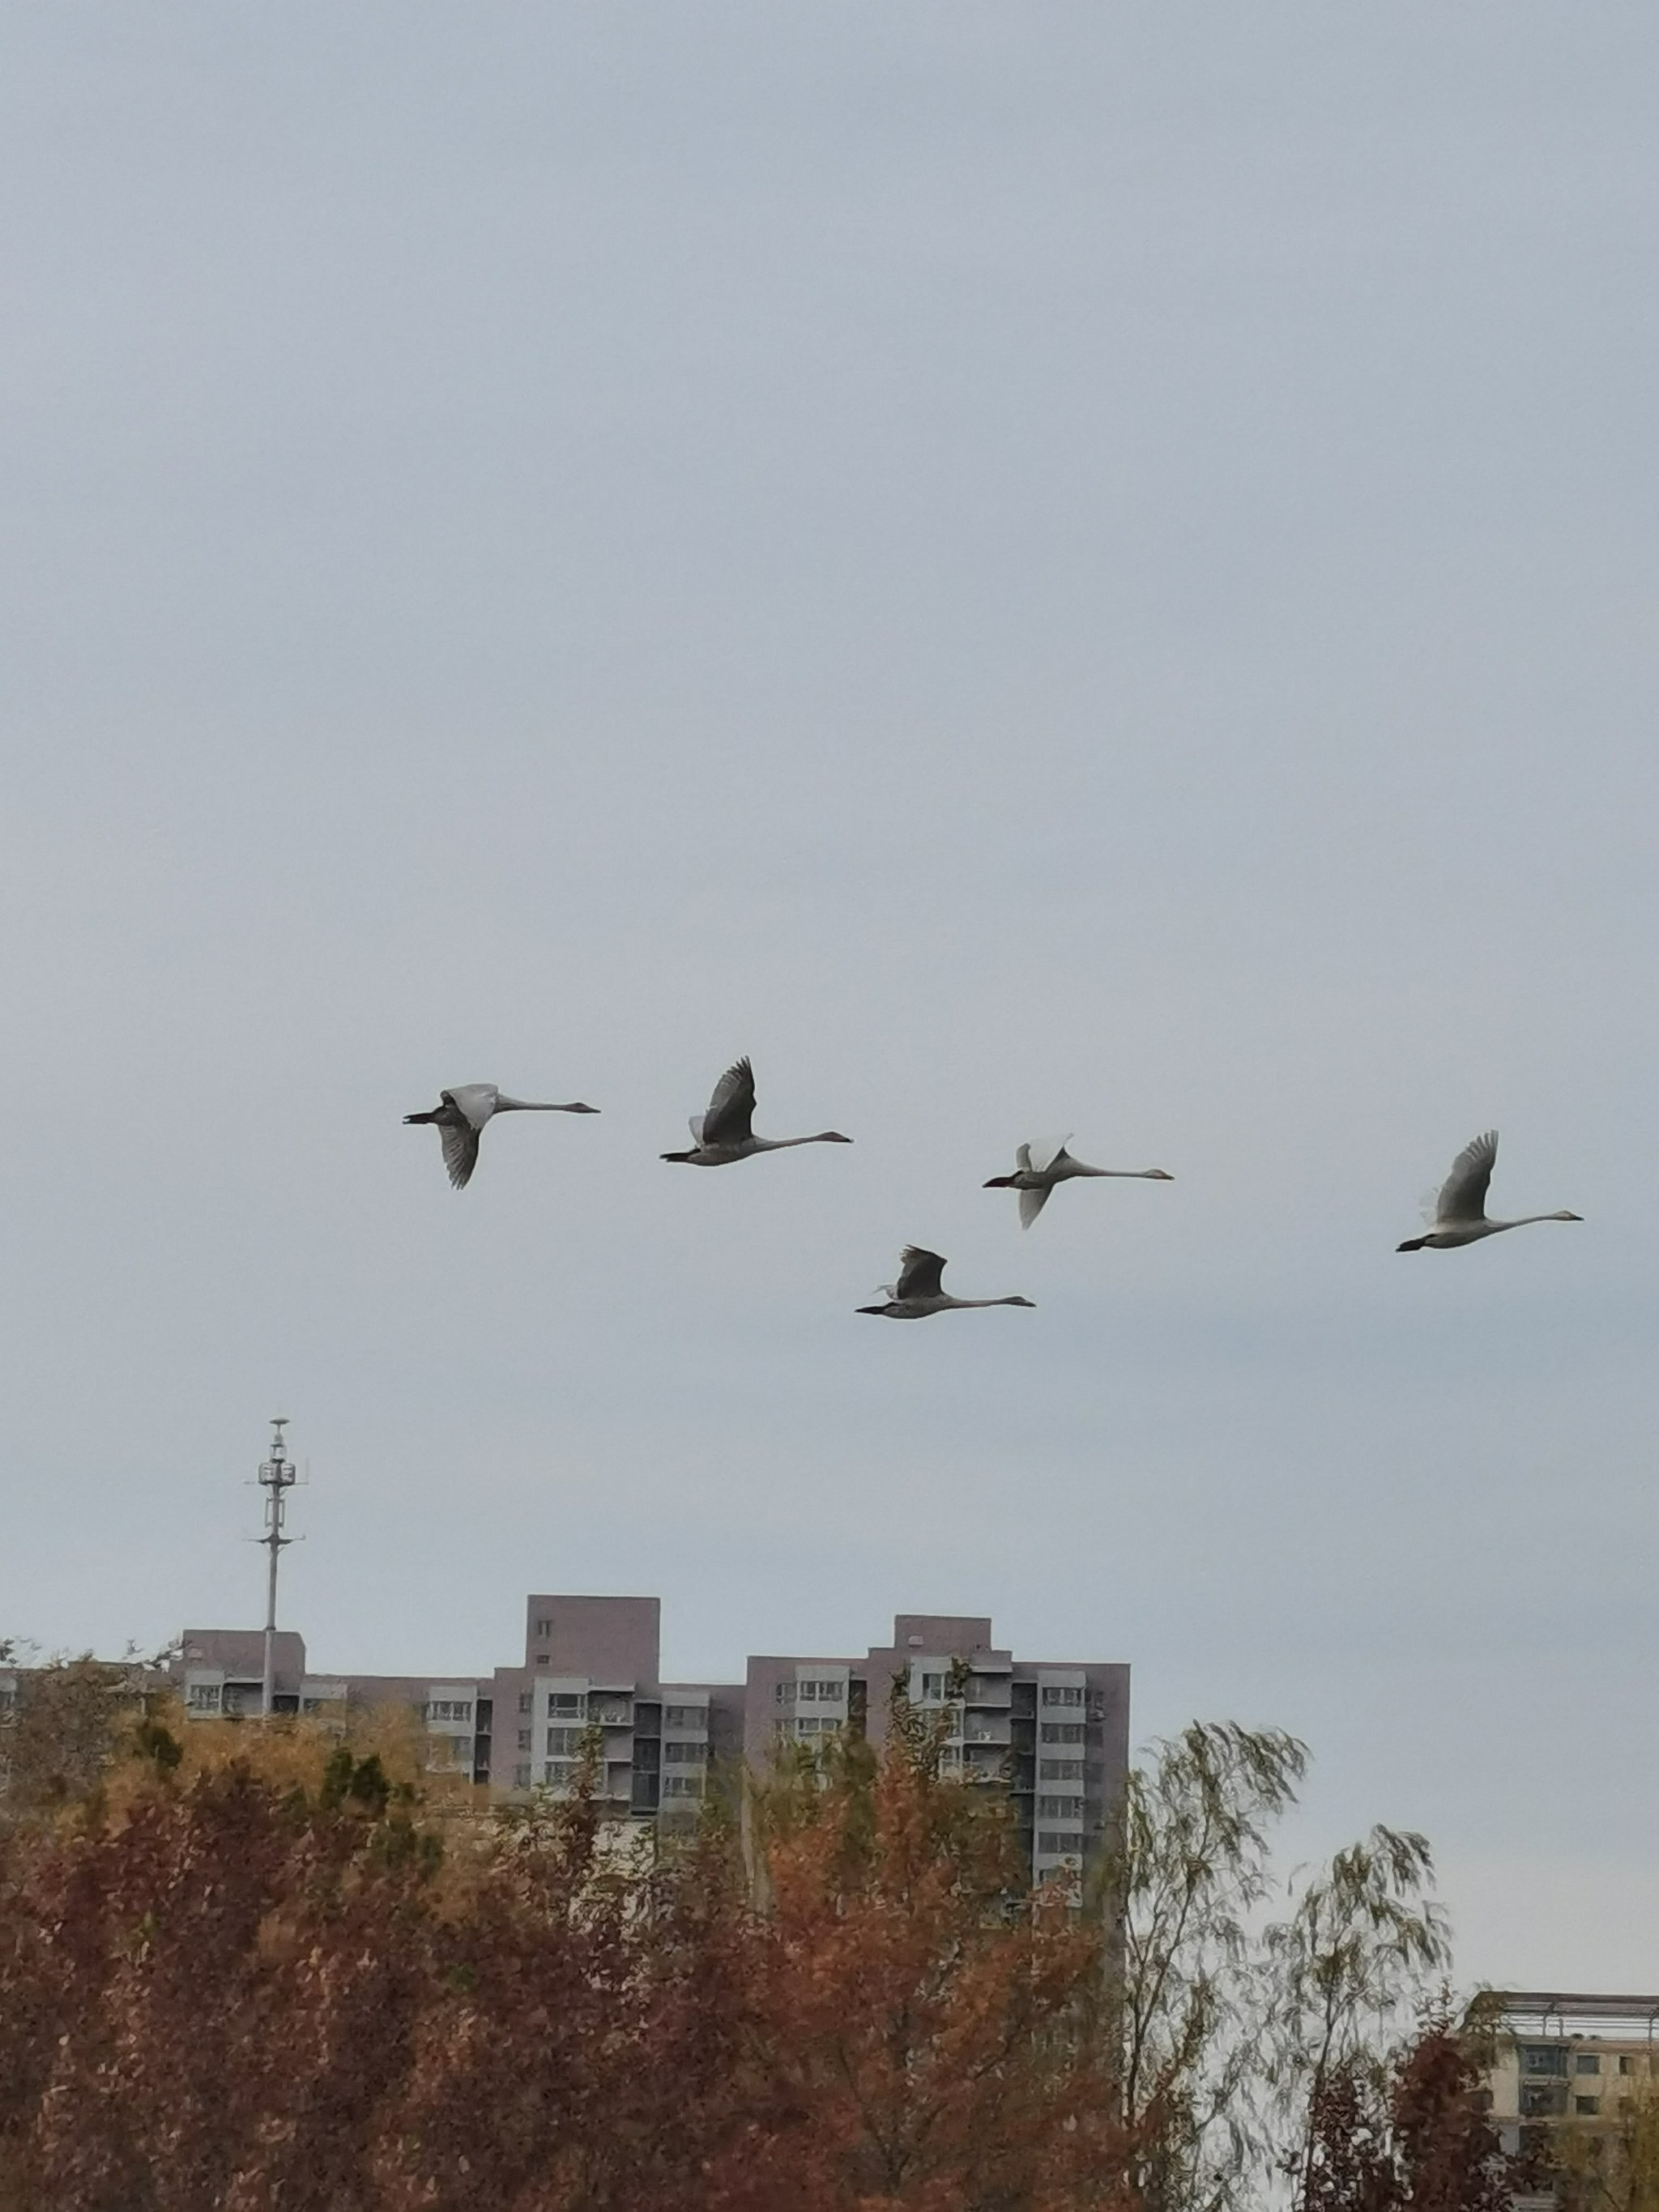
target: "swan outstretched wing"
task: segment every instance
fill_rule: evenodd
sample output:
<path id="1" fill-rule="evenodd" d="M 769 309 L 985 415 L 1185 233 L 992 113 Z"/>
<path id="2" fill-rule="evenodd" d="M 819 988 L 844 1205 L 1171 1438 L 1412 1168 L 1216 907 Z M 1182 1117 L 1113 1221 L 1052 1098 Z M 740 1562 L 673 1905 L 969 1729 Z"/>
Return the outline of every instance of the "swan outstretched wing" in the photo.
<path id="1" fill-rule="evenodd" d="M 482 1129 L 495 1110 L 500 1094 L 495 1085 L 478 1083 L 459 1085 L 441 1093 L 441 1098 L 465 1117 L 475 1131 Z"/>
<path id="2" fill-rule="evenodd" d="M 688 1124 L 694 1146 L 700 1147 L 703 1145 L 703 1133 L 705 1123 L 705 1117 L 702 1114 L 690 1116 Z"/>
<path id="3" fill-rule="evenodd" d="M 441 1125 L 441 1146 L 444 1163 L 453 1186 L 458 1190 L 464 1188 L 469 1182 L 477 1161 L 479 1146 L 479 1130 L 469 1124 L 465 1126 Z"/>
<path id="4" fill-rule="evenodd" d="M 733 1064 L 720 1078 L 712 1095 L 697 1141 L 706 1146 L 742 1143 L 750 1139 L 756 1098 L 753 1072 L 746 1055 Z"/>
<path id="5" fill-rule="evenodd" d="M 1490 1130 L 1475 1138 L 1458 1155 L 1436 1201 L 1436 1219 L 1443 1222 L 1478 1220 L 1484 1216 L 1487 1193 L 1498 1150 L 1498 1132 Z"/>
<path id="6" fill-rule="evenodd" d="M 915 1297 L 933 1297 L 940 1295 L 942 1272 L 946 1261 L 942 1256 L 921 1248 L 906 1246 L 900 1255 L 900 1273 L 893 1294 L 901 1300 Z"/>
<path id="7" fill-rule="evenodd" d="M 1030 1146 L 1023 1142 L 1017 1148 L 1016 1160 L 1017 1164 L 1016 1172 L 1031 1172 Z"/>
<path id="8" fill-rule="evenodd" d="M 1064 1152 L 1069 1140 L 1068 1132 L 1065 1136 L 1033 1140 L 1026 1149 L 1031 1170 L 1037 1173 L 1044 1173 L 1055 1164 Z"/>
<path id="9" fill-rule="evenodd" d="M 1049 1189 L 1046 1188 L 1020 1189 L 1018 1194 L 1019 1218 L 1022 1229 L 1029 1229 L 1042 1211 L 1050 1194 Z"/>

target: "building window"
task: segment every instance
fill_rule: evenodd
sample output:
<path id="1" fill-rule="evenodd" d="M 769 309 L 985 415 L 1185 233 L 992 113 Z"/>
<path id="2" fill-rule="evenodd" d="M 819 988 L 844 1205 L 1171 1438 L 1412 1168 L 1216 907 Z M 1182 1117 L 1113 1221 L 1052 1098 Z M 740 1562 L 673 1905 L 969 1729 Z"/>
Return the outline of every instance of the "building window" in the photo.
<path id="1" fill-rule="evenodd" d="M 1085 1740 L 1085 1725 L 1080 1723 L 1044 1722 L 1040 1724 L 1040 1741 L 1044 1744 L 1082 1744 Z"/>
<path id="2" fill-rule="evenodd" d="M 538 1638 L 547 1638 L 551 1635 L 552 1625 L 550 1618 L 542 1617 L 535 1620 L 535 1634 Z"/>
<path id="3" fill-rule="evenodd" d="M 1074 1834 L 1064 1832 L 1038 1831 L 1036 1845 L 1040 1855 L 1077 1856 L 1079 1838 Z"/>
<path id="4" fill-rule="evenodd" d="M 1523 2046 L 1521 2051 L 1521 2070 L 1525 2075 L 1565 2077 L 1567 2072 L 1567 2051 L 1564 2045 L 1534 2045 Z"/>
<path id="5" fill-rule="evenodd" d="M 665 1796 L 700 1796 L 702 1791 L 703 1781 L 702 1775 L 686 1774 L 665 1774 L 662 1781 L 662 1794 Z"/>
<path id="6" fill-rule="evenodd" d="M 920 1696 L 923 1701 L 942 1702 L 945 1695 L 945 1677 L 943 1673 L 923 1672 L 921 1677 Z"/>
<path id="7" fill-rule="evenodd" d="M 519 1694 L 518 1709 L 521 1714 L 529 1714 L 532 1710 L 533 1699 L 532 1692 L 525 1692 Z"/>
<path id="8" fill-rule="evenodd" d="M 514 1767 L 514 1787 L 522 1790 L 529 1788 L 531 1784 L 531 1765 L 527 1763 L 520 1763 Z"/>
<path id="9" fill-rule="evenodd" d="M 775 1703 L 780 1705 L 793 1705 L 796 1699 L 797 1690 L 794 1681 L 781 1680 L 775 1686 Z"/>
<path id="10" fill-rule="evenodd" d="M 424 1710 L 424 1717 L 428 1723 L 440 1721 L 454 1722 L 471 1722 L 473 1716 L 473 1706 L 471 1701 L 437 1700 L 427 1702 Z"/>
<path id="11" fill-rule="evenodd" d="M 1520 2094 L 1521 2117 L 1528 2118 L 1557 2117 L 1565 2114 L 1567 2094 L 1565 2082 L 1538 2081 L 1522 2082 Z"/>
<path id="12" fill-rule="evenodd" d="M 708 1747 L 701 1741 L 670 1741 L 664 1743 L 662 1754 L 665 1764 L 702 1765 L 707 1762 Z"/>
<path id="13" fill-rule="evenodd" d="M 1599 2075 L 1601 2071 L 1601 2060 L 1598 2054 L 1583 2051 L 1575 2054 L 1573 2069 L 1575 2075 L 1581 2076 Z"/>
<path id="14" fill-rule="evenodd" d="M 1039 1818 L 1081 1821 L 1083 1817 L 1083 1800 L 1080 1796 L 1042 1796 L 1037 1799 L 1036 1810 Z"/>
<path id="15" fill-rule="evenodd" d="M 221 1707 L 221 1687 L 216 1685 L 195 1684 L 189 1686 L 187 1696 L 187 1709 L 192 1711 L 215 1711 Z"/>
<path id="16" fill-rule="evenodd" d="M 1044 1686 L 1041 1692 L 1041 1702 L 1046 1707 L 1069 1706 L 1082 1706 L 1085 1694 L 1082 1687 Z"/>
<path id="17" fill-rule="evenodd" d="M 1636 2072 L 1635 2059 L 1628 2055 L 1620 2056 L 1618 2070 L 1621 2076 L 1631 2076 Z"/>
<path id="18" fill-rule="evenodd" d="M 535 1662 L 537 1667 L 546 1667 L 549 1663 L 549 1655 L 545 1653 L 537 1653 Z"/>
<path id="19" fill-rule="evenodd" d="M 1039 1763 L 1039 1779 L 1044 1781 L 1082 1781 L 1085 1778 L 1085 1761 L 1076 1759 L 1043 1759 Z"/>
<path id="20" fill-rule="evenodd" d="M 838 1704 L 845 1702 L 846 1685 L 840 1680 L 809 1678 L 799 1680 L 797 1692 L 799 1700 Z"/>
<path id="21" fill-rule="evenodd" d="M 585 1698 L 580 1693 L 550 1693 L 549 1700 L 550 1716 L 556 1718 L 579 1719 L 584 1717 Z"/>
<path id="22" fill-rule="evenodd" d="M 1593 2117 L 1600 2114 L 1601 2099 L 1595 2095 L 1578 2095 L 1574 2098 L 1575 2113 L 1581 2117 Z"/>
<path id="23" fill-rule="evenodd" d="M 517 1731 L 517 1748 L 522 1751 L 529 1751 L 532 1747 L 532 1731 L 526 1729 Z"/>
<path id="24" fill-rule="evenodd" d="M 631 1726 L 632 1717 L 631 1699 L 626 1697 L 605 1697 L 595 1696 L 589 1698 L 589 1717 L 594 1720 L 610 1725 Z"/>
<path id="25" fill-rule="evenodd" d="M 580 1754 L 582 1732 L 581 1729 L 568 1727 L 554 1727 L 546 1730 L 546 1753 L 565 1758 L 574 1758 Z"/>
<path id="26" fill-rule="evenodd" d="M 706 1729 L 708 1712 L 707 1706 L 672 1705 L 665 1707 L 663 1718 L 665 1728 L 699 1730 Z"/>

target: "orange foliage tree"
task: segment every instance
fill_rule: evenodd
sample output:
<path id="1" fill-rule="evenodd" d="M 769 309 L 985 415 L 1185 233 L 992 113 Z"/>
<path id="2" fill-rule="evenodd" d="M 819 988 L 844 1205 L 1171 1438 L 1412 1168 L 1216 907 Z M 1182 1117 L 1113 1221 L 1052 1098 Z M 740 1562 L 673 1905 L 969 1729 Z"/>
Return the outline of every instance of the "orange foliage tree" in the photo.
<path id="1" fill-rule="evenodd" d="M 754 1926 L 746 1960 L 747 2036 L 769 2119 L 720 2169 L 719 2203 L 734 2212 L 759 2212 L 779 2204 L 988 2212 L 1103 2212 L 1132 2203 L 1117 2061 L 1103 2007 L 1108 1937 L 1057 1888 L 1023 1899 L 1003 1802 L 939 1776 L 939 1739 L 896 1692 L 885 1754 L 878 1763 L 861 1740 L 836 1744 L 762 1796 L 757 1811 L 767 1911 Z"/>
<path id="2" fill-rule="evenodd" d="M 1055 1897 L 1017 1900 L 1001 1814 L 970 1789 L 941 1778 L 927 1733 L 901 1711 L 884 1759 L 848 1745 L 757 1807 L 747 1870 L 716 1820 L 690 1849 L 653 1863 L 611 1850 L 587 1794 L 503 1821 L 435 1817 L 412 1770 L 300 1728 L 172 1733 L 152 1716 L 134 1730 L 130 1759 L 80 1807 L 0 1833 L 0 2208 L 19 2212 L 1127 2212 L 1127 2153 L 1098 2010 L 1104 1936 Z"/>

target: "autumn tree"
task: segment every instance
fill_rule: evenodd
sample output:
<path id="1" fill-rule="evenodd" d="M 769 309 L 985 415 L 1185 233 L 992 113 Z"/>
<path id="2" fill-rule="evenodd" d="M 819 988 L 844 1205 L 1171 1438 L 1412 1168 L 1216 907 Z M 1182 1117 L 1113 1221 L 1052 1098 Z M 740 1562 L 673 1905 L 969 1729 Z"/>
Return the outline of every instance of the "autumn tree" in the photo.
<path id="1" fill-rule="evenodd" d="M 1531 2159 L 1506 2155 L 1479 2094 L 1490 2057 L 1490 2035 L 1479 2021 L 1455 2029 L 1445 2011 L 1428 2014 L 1417 2033 L 1399 2049 L 1382 2077 L 1366 2057 L 1340 2057 L 1309 2081 L 1305 2148 L 1293 2163 L 1296 2212 L 1510 2212 L 1516 2196 L 1539 2187 L 1542 2179 Z"/>
<path id="2" fill-rule="evenodd" d="M 688 1848 L 656 1859 L 614 1847 L 591 1787 L 491 1821 L 434 1819 L 419 1770 L 301 1725 L 173 1730 L 149 1716 L 90 1798 L 0 1840 L 0 2203 L 70 2212 L 1127 2212 L 1124 2148 L 1095 2021 L 1102 1938 L 1057 1894 L 1017 1901 L 1005 1820 L 900 1725 L 886 1759 L 852 1747 L 763 1837 L 773 1902 L 755 1907 L 732 1838 L 714 1819 Z"/>
<path id="3" fill-rule="evenodd" d="M 1132 2204 L 1130 2145 L 1118 2113 L 1116 2052 L 1100 2006 L 1106 1931 L 1079 1913 L 1065 1885 L 1025 1895 L 1005 1799 L 939 1773 L 939 1724 L 915 1709 L 896 1686 L 883 1758 L 854 1739 L 796 1764 L 758 1802 L 768 1909 L 753 1930 L 746 2046 L 767 2130 L 719 2169 L 721 2212 L 766 2212 L 783 2203 L 813 2208 L 914 2208 L 914 2212 L 1106 2212 Z"/>
<path id="4" fill-rule="evenodd" d="M 1263 2203 L 1274 2174 L 1301 2190 L 1301 2212 L 1450 2212 L 1483 2156 L 1455 2057 L 1392 2074 L 1375 2063 L 1373 2010 L 1402 1999 L 1442 1938 L 1421 1895 L 1427 1852 L 1382 1831 L 1296 1887 L 1275 1922 L 1271 1832 L 1305 1764 L 1291 1738 L 1224 1727 L 1189 1729 L 1133 1778 L 1103 1883 L 1030 1887 L 1003 1793 L 941 1771 L 942 1722 L 912 1707 L 899 1686 L 883 1752 L 844 1735 L 798 1749 L 748 1799 L 743 1826 L 716 1802 L 689 1844 L 669 1850 L 605 1819 L 592 1756 L 571 1794 L 493 1812 L 464 1778 L 425 1771 L 421 1733 L 405 1715 L 365 1721 L 186 1723 L 175 1711 L 101 1701 L 116 1741 L 0 1831 L 0 2212 L 1217 2212 Z"/>
<path id="5" fill-rule="evenodd" d="M 81 1656 L 19 1670 L 16 1694 L 9 1704 L 0 1748 L 0 1817 L 15 1820 L 48 1813 L 83 1797 L 98 1785 L 129 1722 L 135 1692 L 131 1668 Z"/>

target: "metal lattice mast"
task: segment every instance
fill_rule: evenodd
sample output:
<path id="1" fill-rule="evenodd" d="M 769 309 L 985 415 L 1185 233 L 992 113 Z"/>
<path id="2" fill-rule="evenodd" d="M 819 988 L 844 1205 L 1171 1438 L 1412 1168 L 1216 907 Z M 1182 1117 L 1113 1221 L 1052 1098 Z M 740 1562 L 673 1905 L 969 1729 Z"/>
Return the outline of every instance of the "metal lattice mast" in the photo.
<path id="1" fill-rule="evenodd" d="M 297 1468 L 287 1455 L 284 1437 L 287 1417 L 274 1417 L 271 1424 L 272 1434 L 269 1457 L 258 1468 L 258 1480 L 266 1494 L 264 1510 L 266 1534 L 260 1540 L 269 1551 L 267 1608 L 264 1635 L 262 1716 L 270 1717 L 274 1707 L 276 1664 L 275 1644 L 279 1552 L 294 1540 L 283 1534 L 287 1492 L 298 1480 Z"/>

